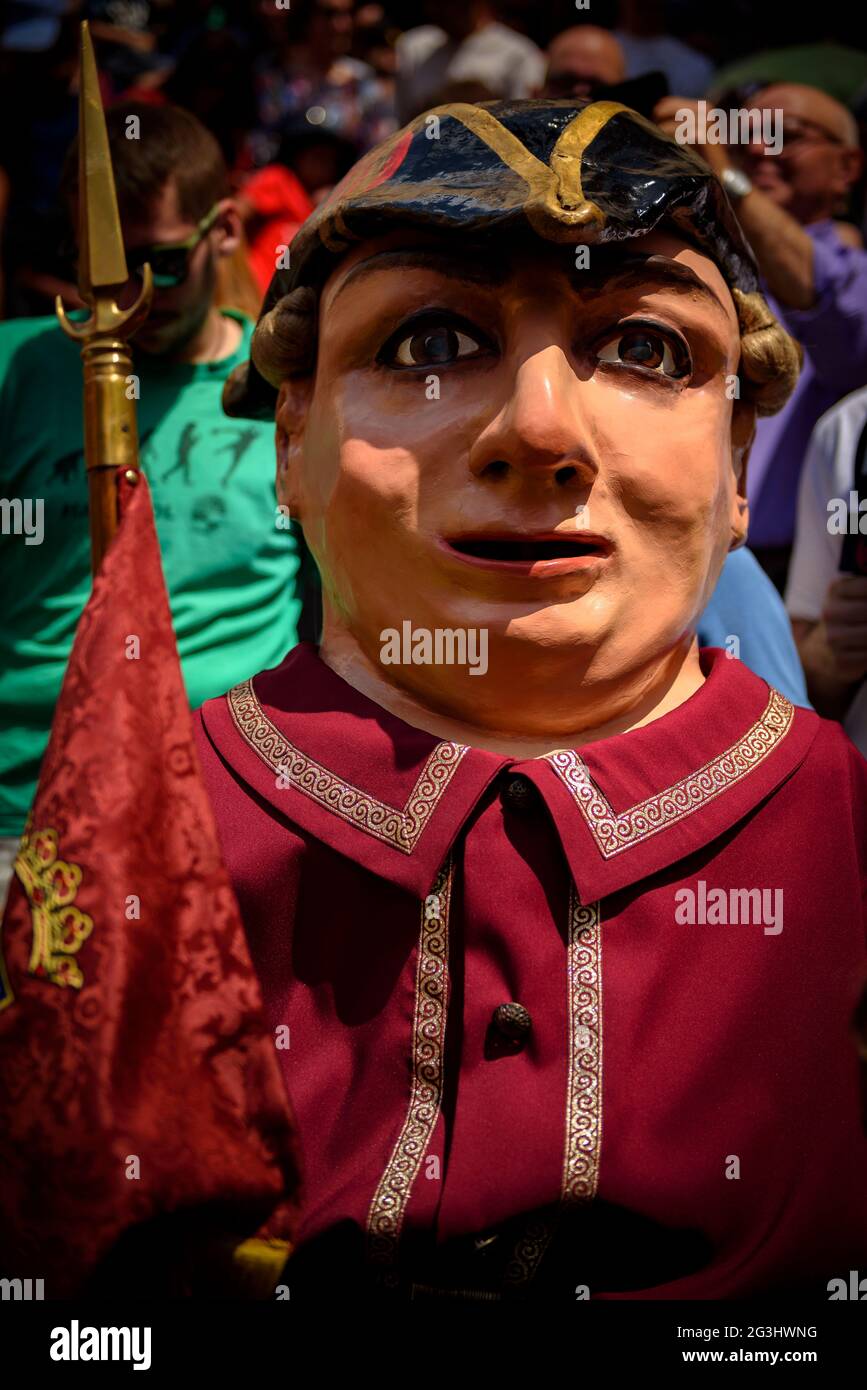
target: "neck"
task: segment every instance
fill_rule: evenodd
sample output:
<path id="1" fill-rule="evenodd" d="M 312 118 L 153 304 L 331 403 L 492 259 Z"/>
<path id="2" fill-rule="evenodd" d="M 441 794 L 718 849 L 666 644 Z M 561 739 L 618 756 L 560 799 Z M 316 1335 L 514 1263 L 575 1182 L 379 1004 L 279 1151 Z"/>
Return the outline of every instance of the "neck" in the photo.
<path id="1" fill-rule="evenodd" d="M 833 220 L 834 214 L 834 205 L 815 205 L 811 208 L 804 208 L 801 215 L 797 220 L 805 227 L 829 220 Z"/>
<path id="2" fill-rule="evenodd" d="M 680 706 L 698 690 L 705 680 L 699 662 L 697 639 L 687 636 L 683 644 L 607 682 L 589 683 L 575 670 L 566 717 L 551 717 L 562 705 L 564 674 L 559 666 L 546 686 L 544 681 L 535 685 L 531 694 L 526 684 L 503 693 L 502 703 L 491 708 L 484 725 L 465 710 L 459 712 L 438 702 L 433 689 L 429 699 L 385 679 L 380 669 L 369 660 L 354 637 L 327 618 L 319 654 L 325 663 L 354 688 L 403 721 L 437 737 L 517 759 L 538 757 L 560 748 L 578 748 L 650 723 Z M 476 704 L 474 690 L 468 702 L 471 708 Z"/>
<path id="3" fill-rule="evenodd" d="M 221 313 L 217 307 L 212 306 L 198 331 L 175 355 L 175 361 L 196 364 L 219 360 L 228 356 L 234 351 L 240 341 L 242 334 L 241 326 L 238 321 Z"/>

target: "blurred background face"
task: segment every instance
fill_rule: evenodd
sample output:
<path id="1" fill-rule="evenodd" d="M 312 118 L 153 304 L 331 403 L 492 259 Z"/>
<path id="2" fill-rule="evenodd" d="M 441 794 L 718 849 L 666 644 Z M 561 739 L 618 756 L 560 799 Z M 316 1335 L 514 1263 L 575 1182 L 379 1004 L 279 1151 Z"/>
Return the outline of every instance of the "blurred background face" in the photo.
<path id="1" fill-rule="evenodd" d="M 335 269 L 322 294 L 317 368 L 300 424 L 278 414 L 281 492 L 300 519 L 322 574 L 328 626 L 343 626 L 377 666 L 383 630 L 407 620 L 423 628 L 481 628 L 489 630 L 489 671 L 484 681 L 457 667 L 383 667 L 383 674 L 427 703 L 493 726 L 504 701 L 563 674 L 564 719 L 575 677 L 610 684 L 684 645 L 714 586 L 734 530 L 743 522 L 733 462 L 733 403 L 726 394 L 726 375 L 738 372 L 739 334 L 732 298 L 715 264 L 674 236 L 658 233 L 616 249 L 591 247 L 589 269 L 574 270 L 574 248 L 531 244 L 499 254 L 494 242 L 476 253 L 405 232 L 363 244 Z M 739 436 L 749 432 L 750 407 L 737 406 Z"/>
<path id="2" fill-rule="evenodd" d="M 830 97 L 816 89 L 793 84 L 777 84 L 757 93 L 745 105 L 762 110 L 783 112 L 783 141 L 780 155 L 766 156 L 762 142 L 732 148 L 731 153 L 759 189 L 805 226 L 844 211 L 848 192 L 860 174 L 861 155 L 857 145 L 857 131 L 854 120 L 846 110 Z"/>
<path id="3" fill-rule="evenodd" d="M 598 87 L 618 84 L 625 79 L 625 59 L 620 45 L 614 35 L 598 27 L 588 25 L 572 27 L 553 39 L 548 50 L 548 69 L 545 85 L 545 94 L 555 98 L 590 98 Z"/>
<path id="4" fill-rule="evenodd" d="M 308 39 L 316 47 L 331 54 L 335 58 L 348 53 L 352 43 L 354 24 L 354 0 L 315 0 L 308 27 Z"/>
<path id="5" fill-rule="evenodd" d="M 136 349 L 152 355 L 170 355 L 182 349 L 201 330 L 213 302 L 216 284 L 218 248 L 226 233 L 224 224 L 226 213 L 188 255 L 188 277 L 176 287 L 154 289 L 152 304 L 148 318 L 133 339 Z M 148 218 L 123 221 L 122 230 L 126 251 L 185 240 L 196 231 L 196 223 L 185 218 L 179 211 L 177 189 L 171 178 L 154 201 Z M 126 296 L 131 300 L 137 292 L 140 283 L 134 278 Z M 223 200 L 227 209 L 232 205 Z"/>

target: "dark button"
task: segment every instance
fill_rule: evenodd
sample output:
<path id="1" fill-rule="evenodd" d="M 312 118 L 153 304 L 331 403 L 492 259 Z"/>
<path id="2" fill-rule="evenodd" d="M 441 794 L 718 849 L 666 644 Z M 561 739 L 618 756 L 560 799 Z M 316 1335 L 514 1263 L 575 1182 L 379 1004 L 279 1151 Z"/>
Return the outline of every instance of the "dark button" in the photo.
<path id="1" fill-rule="evenodd" d="M 491 1023 L 501 1037 L 514 1046 L 519 1047 L 523 1046 L 527 1039 L 531 1030 L 532 1022 L 530 1015 L 526 1008 L 519 1003 L 512 1002 L 499 1005 L 494 1011 Z"/>
<path id="2" fill-rule="evenodd" d="M 524 814 L 534 809 L 536 802 L 536 790 L 533 784 L 524 776 L 517 774 L 509 777 L 502 791 L 502 802 L 510 809 L 519 813 Z"/>

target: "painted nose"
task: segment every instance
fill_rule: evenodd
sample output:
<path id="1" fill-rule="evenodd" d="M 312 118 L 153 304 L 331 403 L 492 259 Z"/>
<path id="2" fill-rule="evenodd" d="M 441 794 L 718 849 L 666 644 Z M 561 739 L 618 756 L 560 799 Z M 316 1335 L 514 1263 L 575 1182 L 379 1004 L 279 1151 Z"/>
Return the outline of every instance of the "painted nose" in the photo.
<path id="1" fill-rule="evenodd" d="M 586 386 L 573 369 L 560 345 L 548 344 L 521 362 L 515 372 L 511 396 L 487 427 L 480 434 L 470 455 L 470 470 L 479 479 L 530 478 L 562 487 L 577 480 L 586 486 L 598 472 L 585 400 Z"/>

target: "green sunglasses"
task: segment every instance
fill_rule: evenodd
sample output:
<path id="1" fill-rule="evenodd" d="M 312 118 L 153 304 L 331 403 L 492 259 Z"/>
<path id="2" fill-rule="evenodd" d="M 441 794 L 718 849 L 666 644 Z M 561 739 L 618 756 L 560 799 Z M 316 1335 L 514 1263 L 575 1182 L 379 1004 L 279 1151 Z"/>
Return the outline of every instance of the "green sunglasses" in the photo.
<path id="1" fill-rule="evenodd" d="M 145 263 L 150 263 L 155 288 L 174 288 L 185 281 L 189 273 L 189 263 L 192 253 L 213 226 L 219 214 L 219 206 L 215 204 L 199 222 L 194 232 L 182 241 L 134 248 L 126 252 L 127 263 L 130 274 L 140 274 Z"/>

